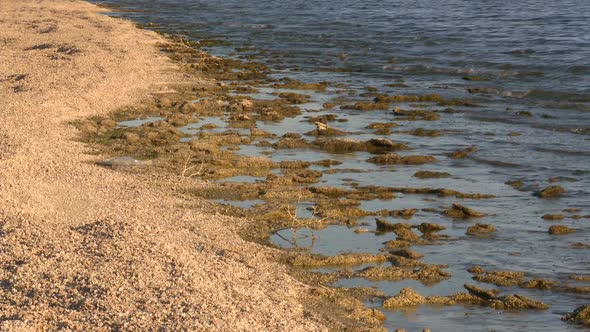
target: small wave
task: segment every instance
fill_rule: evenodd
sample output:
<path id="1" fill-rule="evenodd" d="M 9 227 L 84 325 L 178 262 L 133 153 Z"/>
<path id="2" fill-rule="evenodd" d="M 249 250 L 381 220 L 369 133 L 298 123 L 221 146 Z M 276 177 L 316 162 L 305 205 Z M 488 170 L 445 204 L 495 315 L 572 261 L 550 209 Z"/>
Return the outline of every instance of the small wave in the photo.
<path id="1" fill-rule="evenodd" d="M 559 101 L 565 101 L 573 103 L 585 103 L 590 102 L 590 93 L 577 93 L 560 91 L 554 90 L 534 89 L 530 91 L 528 96 L 531 98 Z"/>
<path id="2" fill-rule="evenodd" d="M 450 67 L 440 67 L 422 64 L 405 66 L 401 65 L 396 65 L 397 61 L 383 67 L 384 70 L 397 71 L 407 74 L 418 75 L 462 75 L 465 80 L 490 80 L 496 78 L 502 79 L 507 78 L 543 77 L 545 74 L 540 71 L 513 71 L 505 70 L 499 71 L 485 70 L 481 70 L 471 67 L 467 68 L 463 67 L 456 68 Z"/>
<path id="3" fill-rule="evenodd" d="M 570 128 L 570 132 L 577 134 L 584 135 L 590 135 L 590 128 L 572 128 L 571 130 Z"/>
<path id="4" fill-rule="evenodd" d="M 580 66 L 574 66 L 569 68 L 568 71 L 573 74 L 576 75 L 583 75 L 590 74 L 590 66 L 578 65 Z"/>
<path id="5" fill-rule="evenodd" d="M 515 163 L 511 163 L 503 161 L 493 160 L 484 159 L 482 158 L 472 157 L 473 160 L 484 164 L 491 165 L 496 167 L 513 168 L 520 168 L 523 166 Z"/>
<path id="6" fill-rule="evenodd" d="M 469 74 L 473 74 L 475 70 L 471 69 L 452 68 L 444 67 L 439 67 L 427 65 L 403 66 L 386 65 L 382 68 L 385 70 L 398 71 L 403 72 L 407 74 L 413 74 L 417 75 L 426 74 L 424 75 L 433 74 L 461 75 Z"/>
<path id="7" fill-rule="evenodd" d="M 544 103 L 540 106 L 544 107 L 542 108 L 555 109 L 572 110 L 586 112 L 590 112 L 590 105 L 587 103 L 573 103 L 565 102 L 561 101 L 563 102 L 552 102 Z"/>
<path id="8" fill-rule="evenodd" d="M 544 73 L 540 71 L 501 71 L 496 74 L 500 77 L 517 77 L 521 78 L 526 77 L 543 77 Z"/>
<path id="9" fill-rule="evenodd" d="M 233 28 L 237 28 L 256 29 L 270 29 L 274 27 L 272 24 L 265 24 L 261 23 L 257 24 L 255 23 L 251 23 L 253 24 L 231 24 L 227 25 L 228 27 Z"/>
<path id="10" fill-rule="evenodd" d="M 552 124 L 538 124 L 540 125 L 535 125 L 536 128 L 548 130 L 555 131 L 563 133 L 571 133 L 579 135 L 586 135 L 590 136 L 590 127 L 577 127 L 573 128 L 567 127 L 562 127 L 556 126 Z"/>
<path id="11" fill-rule="evenodd" d="M 516 56 L 524 56 L 529 55 L 535 53 L 535 51 L 531 49 L 517 49 L 509 52 L 509 54 Z"/>
<path id="12" fill-rule="evenodd" d="M 388 59 L 387 62 L 389 64 L 409 63 L 414 62 L 422 62 L 420 63 L 429 62 L 433 62 L 435 58 L 427 57 L 412 57 L 396 56 Z"/>
<path id="13" fill-rule="evenodd" d="M 534 149 L 537 151 L 541 152 L 545 152 L 552 153 L 560 155 L 583 156 L 590 156 L 590 152 L 582 151 L 574 151 L 562 149 L 546 147 L 535 147 Z"/>
<path id="14" fill-rule="evenodd" d="M 530 92 L 530 90 L 522 91 L 515 91 L 503 90 L 495 88 L 477 87 L 473 88 L 468 88 L 468 92 L 474 94 L 494 94 L 510 98 L 516 98 L 520 99 L 526 97 Z"/>
<path id="15" fill-rule="evenodd" d="M 271 24 L 244 24 L 243 27 L 253 29 L 268 29 L 273 28 L 273 25 Z"/>

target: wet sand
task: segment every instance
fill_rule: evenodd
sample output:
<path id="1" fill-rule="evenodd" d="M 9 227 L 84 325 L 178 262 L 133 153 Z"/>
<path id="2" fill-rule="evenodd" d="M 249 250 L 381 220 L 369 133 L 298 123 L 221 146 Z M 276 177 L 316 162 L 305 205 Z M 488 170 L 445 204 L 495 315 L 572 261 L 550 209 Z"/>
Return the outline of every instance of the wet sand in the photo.
<path id="1" fill-rule="evenodd" d="M 65 329 L 88 330 L 271 330 L 312 331 L 325 329 L 305 312 L 299 298 L 310 288 L 290 277 L 284 265 L 276 263 L 277 250 L 242 240 L 236 232 L 249 224 L 247 220 L 207 213 L 208 202 L 182 194 L 195 180 L 174 175 L 131 174 L 97 166 L 95 162 L 109 157 L 89 153 L 89 147 L 77 141 L 79 133 L 70 123 L 88 117 L 106 115 L 122 107 L 132 105 L 150 94 L 159 94 L 170 90 L 169 82 L 200 79 L 180 74 L 169 60 L 160 54 L 155 44 L 164 41 L 154 33 L 137 29 L 132 23 L 102 16 L 98 7 L 79 1 L 57 0 L 53 1 L 13 0 L 0 4 L 0 246 L 0 330 L 48 330 Z M 203 80 L 202 85 L 213 84 Z"/>

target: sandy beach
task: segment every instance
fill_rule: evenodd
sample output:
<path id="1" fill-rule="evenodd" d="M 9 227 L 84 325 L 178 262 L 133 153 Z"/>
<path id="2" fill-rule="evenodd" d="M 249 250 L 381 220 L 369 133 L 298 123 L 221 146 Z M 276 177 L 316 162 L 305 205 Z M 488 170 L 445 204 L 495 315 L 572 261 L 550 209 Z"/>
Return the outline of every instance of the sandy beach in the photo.
<path id="1" fill-rule="evenodd" d="M 205 213 L 206 202 L 184 196 L 179 189 L 194 180 L 173 176 L 158 178 L 123 173 L 99 166 L 95 163 L 109 156 L 91 155 L 87 146 L 77 141 L 78 131 L 69 123 L 79 119 L 107 114 L 121 107 L 132 105 L 149 95 L 168 91 L 168 83 L 200 78 L 183 76 L 155 45 L 164 42 L 157 34 L 136 28 L 131 22 L 105 17 L 97 6 L 76 0 L 5 0 L 0 3 L 0 266 L 0 330 L 12 331 L 69 329 L 74 330 L 266 330 L 314 331 L 325 329 L 315 320 L 307 317 L 299 299 L 309 288 L 287 274 L 286 267 L 274 262 L 276 250 L 242 240 L 235 232 L 249 221 Z"/>

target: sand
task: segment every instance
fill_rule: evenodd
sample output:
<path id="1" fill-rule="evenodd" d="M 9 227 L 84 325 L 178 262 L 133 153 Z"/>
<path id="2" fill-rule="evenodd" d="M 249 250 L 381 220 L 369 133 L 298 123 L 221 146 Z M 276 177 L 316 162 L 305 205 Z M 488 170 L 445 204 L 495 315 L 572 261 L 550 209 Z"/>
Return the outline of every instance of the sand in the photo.
<path id="1" fill-rule="evenodd" d="M 76 140 L 78 133 L 70 121 L 108 113 L 127 105 L 132 105 L 148 95 L 169 89 L 166 83 L 185 79 L 168 59 L 159 53 L 156 43 L 164 41 L 156 33 L 138 29 L 130 22 L 103 16 L 99 7 L 77 0 L 0 0 L 0 330 L 48 330 L 65 329 L 88 330 L 277 330 L 304 331 L 325 330 L 321 324 L 309 318 L 298 299 L 309 289 L 287 274 L 286 267 L 274 262 L 275 250 L 242 240 L 235 232 L 250 221 L 205 212 L 206 203 L 181 194 L 180 188 L 189 187 L 194 180 L 175 177 L 157 178 L 114 171 L 94 164 L 108 156 L 88 154 L 89 148 Z"/>

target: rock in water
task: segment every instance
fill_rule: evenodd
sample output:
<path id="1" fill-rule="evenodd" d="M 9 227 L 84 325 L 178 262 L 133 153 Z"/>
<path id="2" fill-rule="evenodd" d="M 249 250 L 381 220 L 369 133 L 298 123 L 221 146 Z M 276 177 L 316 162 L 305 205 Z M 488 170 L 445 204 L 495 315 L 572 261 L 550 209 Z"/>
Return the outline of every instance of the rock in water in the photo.
<path id="1" fill-rule="evenodd" d="M 576 232 L 576 229 L 571 228 L 566 226 L 560 225 L 551 225 L 548 231 L 550 235 L 560 235 L 574 233 Z"/>
<path id="2" fill-rule="evenodd" d="M 586 326 L 590 327 L 590 305 L 585 305 L 578 307 L 575 311 L 562 317 L 562 320 L 567 321 L 579 323 Z"/>
<path id="3" fill-rule="evenodd" d="M 466 234 L 471 235 L 480 235 L 488 233 L 496 232 L 496 228 L 494 226 L 486 224 L 477 224 L 474 226 L 468 227 Z"/>
<path id="4" fill-rule="evenodd" d="M 485 214 L 459 204 L 456 203 L 451 206 L 453 207 L 444 211 L 444 214 L 452 218 L 457 219 L 477 218 L 486 216 L 485 215 Z"/>
<path id="5" fill-rule="evenodd" d="M 536 193 L 537 196 L 541 198 L 555 198 L 560 197 L 564 192 L 565 194 L 565 190 L 563 187 L 559 186 L 549 186 L 540 191 Z"/>

